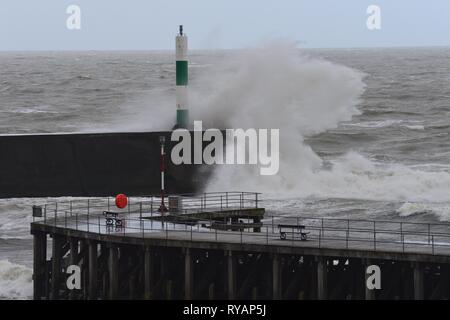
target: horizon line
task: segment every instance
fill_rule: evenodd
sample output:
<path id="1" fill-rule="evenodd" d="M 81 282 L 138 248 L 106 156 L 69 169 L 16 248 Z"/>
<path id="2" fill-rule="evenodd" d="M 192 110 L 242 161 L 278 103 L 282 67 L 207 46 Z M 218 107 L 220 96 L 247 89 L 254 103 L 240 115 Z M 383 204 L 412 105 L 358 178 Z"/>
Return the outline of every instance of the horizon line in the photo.
<path id="1" fill-rule="evenodd" d="M 29 53 L 40 52 L 174 52 L 174 49 L 110 49 L 104 48 L 106 49 L 0 49 L 0 53 L 24 53 L 31 52 Z M 355 50 L 378 49 L 415 49 L 438 48 L 450 48 L 450 45 L 428 45 L 424 46 L 410 45 L 400 45 L 398 46 L 368 46 L 330 47 L 325 46 L 311 47 L 296 47 L 300 50 L 315 50 L 320 49 L 327 50 L 331 49 L 336 50 Z M 210 49 L 206 48 L 190 48 L 190 52 L 219 51 L 238 51 L 253 48 L 256 46 L 248 46 L 250 47 L 228 48 L 214 48 Z"/>

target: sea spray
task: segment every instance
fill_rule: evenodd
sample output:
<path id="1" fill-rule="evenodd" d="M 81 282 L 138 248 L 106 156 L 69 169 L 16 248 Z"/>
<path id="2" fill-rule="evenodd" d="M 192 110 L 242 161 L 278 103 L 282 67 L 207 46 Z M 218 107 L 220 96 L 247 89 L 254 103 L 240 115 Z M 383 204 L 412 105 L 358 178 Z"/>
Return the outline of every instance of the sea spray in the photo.
<path id="1" fill-rule="evenodd" d="M 327 197 L 377 200 L 448 201 L 450 188 L 450 175 L 447 171 L 433 172 L 416 170 L 400 164 L 380 164 L 352 150 L 348 150 L 340 159 L 334 159 L 326 169 L 323 161 L 303 140 L 308 137 L 337 127 L 340 122 L 349 120 L 359 113 L 357 106 L 365 89 L 364 74 L 356 70 L 329 62 L 304 56 L 292 44 L 279 42 L 265 47 L 245 50 L 206 75 L 199 75 L 194 82 L 192 115 L 212 127 L 257 128 L 280 128 L 280 170 L 277 176 L 261 176 L 254 166 L 220 166 L 208 186 L 208 190 L 227 190 L 236 189 L 261 191 L 269 195 L 291 197 Z"/>
<path id="2" fill-rule="evenodd" d="M 339 158 L 323 160 L 304 140 L 309 137 L 337 127 L 340 122 L 348 121 L 360 113 L 357 107 L 362 104 L 361 97 L 365 90 L 364 74 L 357 70 L 323 60 L 306 56 L 294 44 L 278 41 L 260 47 L 234 51 L 226 53 L 217 53 L 204 68 L 197 68 L 192 74 L 190 93 L 192 120 L 202 120 L 205 128 L 271 128 L 280 129 L 280 170 L 276 176 L 261 176 L 257 167 L 249 165 L 219 165 L 208 186 L 208 190 L 251 190 L 263 192 L 267 196 L 367 199 L 371 200 L 447 202 L 450 196 L 450 172 L 443 170 L 432 172 L 396 163 L 379 163 L 355 150 L 343 150 L 343 155 Z M 174 120 L 174 90 L 154 88 L 143 110 L 134 109 L 127 113 L 134 115 L 137 120 L 124 130 L 170 130 Z M 398 119 L 361 125 L 369 129 L 404 123 Z M 450 215 L 449 211 L 444 209 L 440 216 Z"/>
<path id="3" fill-rule="evenodd" d="M 253 189 L 257 187 L 259 191 L 281 193 L 299 190 L 306 177 L 322 167 L 322 159 L 307 145 L 303 141 L 305 137 L 334 128 L 342 121 L 350 120 L 352 116 L 359 113 L 355 106 L 364 90 L 363 74 L 355 70 L 328 62 L 303 56 L 291 43 L 277 43 L 263 47 L 245 50 L 207 75 L 209 81 L 201 75 L 194 82 L 202 90 L 193 94 L 192 116 L 203 120 L 205 124 L 211 127 L 256 128 L 273 128 L 280 129 L 280 173 L 267 179 L 259 176 L 253 166 L 223 166 L 217 169 L 214 177 L 209 185 L 209 189 Z"/>

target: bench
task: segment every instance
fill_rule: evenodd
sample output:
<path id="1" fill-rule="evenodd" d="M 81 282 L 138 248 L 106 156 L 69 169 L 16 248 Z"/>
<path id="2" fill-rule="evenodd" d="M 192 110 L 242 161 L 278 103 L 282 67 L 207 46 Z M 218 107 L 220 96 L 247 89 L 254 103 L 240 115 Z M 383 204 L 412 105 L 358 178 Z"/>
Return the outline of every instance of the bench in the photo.
<path id="1" fill-rule="evenodd" d="M 306 227 L 305 225 L 296 225 L 280 224 L 278 226 L 280 234 L 280 239 L 282 240 L 286 240 L 288 232 L 283 230 L 284 229 L 290 229 L 293 239 L 295 238 L 295 234 L 298 233 L 299 236 L 301 241 L 306 241 L 307 239 L 307 235 L 310 233 L 304 231 Z"/>
<path id="2" fill-rule="evenodd" d="M 106 225 L 107 227 L 111 227 L 113 226 L 117 228 L 118 228 L 122 227 L 124 223 L 123 219 L 118 218 L 119 213 L 115 212 L 105 211 L 103 211 L 103 215 L 105 216 L 106 221 Z"/>

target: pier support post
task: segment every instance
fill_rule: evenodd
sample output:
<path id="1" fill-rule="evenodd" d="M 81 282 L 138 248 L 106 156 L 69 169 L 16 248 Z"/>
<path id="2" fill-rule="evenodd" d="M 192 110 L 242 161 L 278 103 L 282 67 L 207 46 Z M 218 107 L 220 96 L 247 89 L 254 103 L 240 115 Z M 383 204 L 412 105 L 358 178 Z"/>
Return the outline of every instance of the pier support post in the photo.
<path id="1" fill-rule="evenodd" d="M 78 239 L 76 238 L 69 238 L 70 254 L 70 259 L 69 263 L 72 265 L 78 265 Z M 69 297 L 70 300 L 74 300 L 76 297 L 76 291 L 74 290 L 70 290 Z"/>
<path id="2" fill-rule="evenodd" d="M 208 287 L 208 299 L 210 300 L 214 300 L 215 298 L 215 283 L 210 283 L 210 285 Z"/>
<path id="3" fill-rule="evenodd" d="M 257 288 L 256 286 L 252 288 L 251 297 L 251 299 L 255 301 L 256 300 L 258 300 L 258 286 Z"/>
<path id="4" fill-rule="evenodd" d="M 185 297 L 186 300 L 192 300 L 193 298 L 193 286 L 194 276 L 193 263 L 191 255 L 191 251 L 190 248 L 186 248 L 184 253 L 185 257 Z"/>
<path id="5" fill-rule="evenodd" d="M 40 300 L 44 296 L 46 296 L 45 292 L 46 284 L 45 286 L 46 272 L 46 266 L 47 244 L 47 235 L 44 233 L 34 233 L 33 236 L 33 271 L 33 296 L 35 300 Z"/>
<path id="6" fill-rule="evenodd" d="M 98 262 L 97 261 L 97 243 L 93 241 L 89 241 L 89 259 L 88 257 L 89 264 L 89 299 L 93 300 L 98 298 L 97 297 L 97 283 L 98 285 L 97 276 L 98 272 L 97 267 Z"/>
<path id="7" fill-rule="evenodd" d="M 413 262 L 414 276 L 414 300 L 424 300 L 424 272 L 423 267 L 419 262 L 415 262 L 414 264 Z"/>
<path id="8" fill-rule="evenodd" d="M 78 264 L 78 239 L 76 238 L 69 238 L 70 254 L 70 263 L 71 265 L 75 265 Z"/>
<path id="9" fill-rule="evenodd" d="M 375 289 L 369 289 L 367 283 L 368 277 L 369 279 L 370 274 L 367 273 L 367 268 L 372 265 L 372 261 L 368 259 L 364 259 L 363 262 L 364 279 L 365 279 L 364 283 L 365 291 L 365 300 L 375 300 Z"/>
<path id="10" fill-rule="evenodd" d="M 153 294 L 153 289 L 155 277 L 154 258 L 150 247 L 146 247 L 145 249 L 144 258 L 144 277 L 145 287 L 144 298 L 147 299 L 151 299 Z"/>
<path id="11" fill-rule="evenodd" d="M 327 298 L 327 259 L 321 256 L 320 256 L 316 258 L 317 276 L 317 296 L 318 300 L 326 300 Z"/>
<path id="12" fill-rule="evenodd" d="M 272 294 L 273 300 L 279 300 L 282 298 L 281 295 L 281 276 L 280 259 L 278 254 L 274 254 L 272 258 Z"/>
<path id="13" fill-rule="evenodd" d="M 60 235 L 54 234 L 52 241 L 52 269 L 51 292 L 51 299 L 56 301 L 59 297 L 60 284 L 61 268 L 61 264 L 62 238 Z"/>
<path id="14" fill-rule="evenodd" d="M 168 279 L 166 283 L 166 300 L 172 300 L 173 298 L 173 281 L 169 279 Z"/>
<path id="15" fill-rule="evenodd" d="M 118 273 L 119 272 L 118 267 L 118 248 L 114 246 L 114 243 L 109 249 L 109 299 L 113 300 L 118 298 L 118 284 L 119 280 Z"/>
<path id="16" fill-rule="evenodd" d="M 228 299 L 231 300 L 235 299 L 235 260 L 231 250 L 226 252 L 227 260 L 227 289 Z"/>

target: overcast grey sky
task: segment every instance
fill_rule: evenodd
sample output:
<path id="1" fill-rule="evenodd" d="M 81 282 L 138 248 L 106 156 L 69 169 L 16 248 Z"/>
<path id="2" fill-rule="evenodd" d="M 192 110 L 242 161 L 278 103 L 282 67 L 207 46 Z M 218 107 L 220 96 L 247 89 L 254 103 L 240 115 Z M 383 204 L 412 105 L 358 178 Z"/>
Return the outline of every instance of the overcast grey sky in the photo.
<path id="1" fill-rule="evenodd" d="M 38 0 L 0 0 L 0 50 L 129 50 L 172 49 L 178 24 L 184 24 L 186 33 L 190 36 L 190 47 L 196 49 L 220 49 L 252 46 L 262 41 L 280 37 L 303 42 L 302 47 L 376 47 L 399 46 L 450 46 L 450 0 L 221 0 Z M 367 8 L 371 4 L 379 5 L 381 9 L 381 30 L 371 31 L 366 28 Z M 68 30 L 66 26 L 67 15 L 66 10 L 71 3 L 81 7 L 81 30 Z"/>

